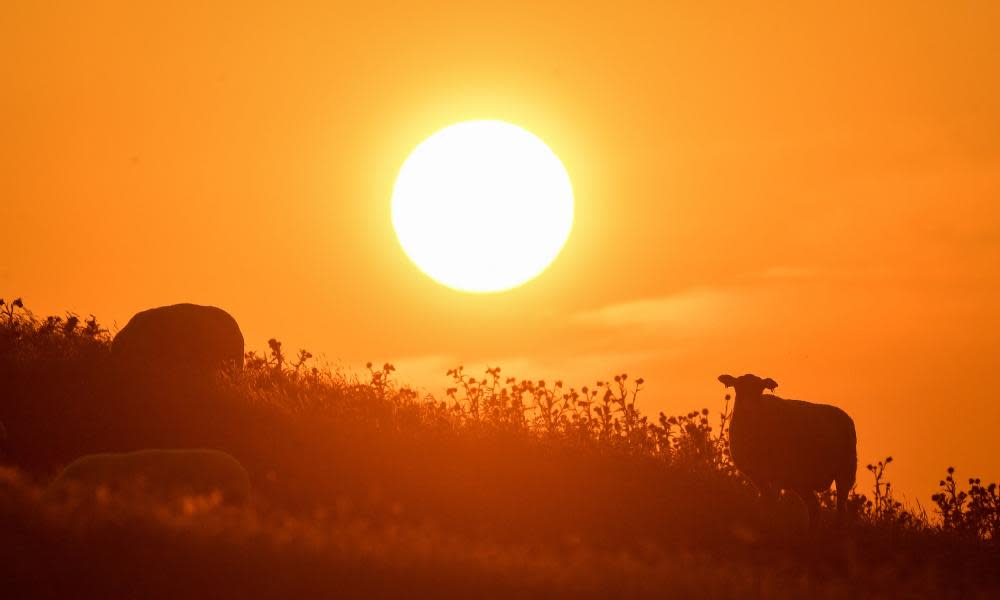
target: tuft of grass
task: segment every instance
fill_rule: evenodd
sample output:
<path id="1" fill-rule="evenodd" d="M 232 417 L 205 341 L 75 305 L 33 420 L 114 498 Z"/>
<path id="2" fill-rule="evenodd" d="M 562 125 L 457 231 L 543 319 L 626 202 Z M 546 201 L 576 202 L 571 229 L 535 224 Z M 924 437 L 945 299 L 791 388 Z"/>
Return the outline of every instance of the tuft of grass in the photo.
<path id="1" fill-rule="evenodd" d="M 954 467 L 949 467 L 945 478 L 939 482 L 940 491 L 932 496 L 932 500 L 936 505 L 938 514 L 942 517 L 941 526 L 944 530 L 962 537 L 993 544 L 1000 542 L 1000 495 L 997 483 L 984 483 L 978 478 L 968 478 L 968 490 L 961 490 L 956 479 Z"/>

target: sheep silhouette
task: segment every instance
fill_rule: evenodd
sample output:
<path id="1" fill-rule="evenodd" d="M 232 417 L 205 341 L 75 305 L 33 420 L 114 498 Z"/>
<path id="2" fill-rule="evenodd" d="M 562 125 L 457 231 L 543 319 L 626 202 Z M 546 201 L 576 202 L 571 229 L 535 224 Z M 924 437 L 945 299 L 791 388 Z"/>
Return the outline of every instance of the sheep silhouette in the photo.
<path id="1" fill-rule="evenodd" d="M 243 366 L 244 339 L 237 322 L 229 313 L 216 307 L 185 303 L 149 309 L 138 313 L 116 334 L 110 352 L 117 363 L 137 372 L 158 371 L 173 375 L 207 373 L 227 364 Z"/>
<path id="2" fill-rule="evenodd" d="M 237 459 L 225 452 L 209 449 L 148 449 L 129 453 L 110 453 L 86 455 L 67 465 L 48 487 L 47 494 L 51 497 L 70 489 L 103 487 L 114 493 L 141 493 L 162 500 L 168 500 L 191 495 L 208 495 L 218 491 L 224 503 L 243 506 L 250 500 L 250 483 L 247 471 Z"/>
<path id="3" fill-rule="evenodd" d="M 725 386 L 735 388 L 736 396 L 730 430 L 731 452 L 735 466 L 755 483 L 764 498 L 774 500 L 779 490 L 792 490 L 800 496 L 808 508 L 810 529 L 818 524 L 819 508 L 816 492 L 827 490 L 836 481 L 838 521 L 843 522 L 848 494 L 855 484 L 857 467 L 856 434 L 854 422 L 846 412 L 834 406 L 784 399 L 771 394 L 763 394 L 764 389 L 773 390 L 779 385 L 771 378 L 762 379 L 752 374 L 746 374 L 737 378 L 730 375 L 722 375 L 718 378 Z"/>

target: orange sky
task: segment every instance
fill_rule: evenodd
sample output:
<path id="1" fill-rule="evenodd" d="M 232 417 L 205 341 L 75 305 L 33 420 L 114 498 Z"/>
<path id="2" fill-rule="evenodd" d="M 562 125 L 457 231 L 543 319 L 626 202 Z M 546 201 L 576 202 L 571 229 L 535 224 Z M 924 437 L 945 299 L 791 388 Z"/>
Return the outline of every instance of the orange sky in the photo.
<path id="1" fill-rule="evenodd" d="M 0 21 L 0 231 L 0 297 L 22 296 L 36 312 L 80 311 L 122 326 L 136 310 L 183 301 L 219 305 L 237 317 L 252 348 L 275 336 L 349 366 L 388 359 L 398 365 L 400 378 L 441 391 L 445 369 L 460 363 L 475 373 L 498 363 L 507 373 L 588 383 L 622 371 L 649 380 L 643 406 L 650 413 L 722 406 L 718 374 L 752 372 L 777 379 L 781 396 L 840 404 L 857 420 L 862 463 L 893 453 L 893 481 L 924 503 L 944 468 L 954 463 L 964 475 L 1000 479 L 999 410 L 992 384 L 1000 332 L 1000 3 L 843 2 L 759 11 L 759 3 L 720 2 L 582 3 L 306 3 L 203 3 L 15 2 Z M 440 286 L 419 273 L 398 248 L 388 215 L 394 175 L 412 146 L 443 126 L 472 117 L 510 120 L 539 135 L 561 157 L 574 181 L 577 224 L 562 254 L 542 277 L 509 293 L 475 297 Z"/>

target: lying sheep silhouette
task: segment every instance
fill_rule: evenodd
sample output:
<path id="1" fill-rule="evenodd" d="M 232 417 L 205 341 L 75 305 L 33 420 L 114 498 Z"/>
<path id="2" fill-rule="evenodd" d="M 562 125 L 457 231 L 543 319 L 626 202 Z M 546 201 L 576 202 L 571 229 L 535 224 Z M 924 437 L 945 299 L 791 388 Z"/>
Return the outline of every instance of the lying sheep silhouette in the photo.
<path id="1" fill-rule="evenodd" d="M 244 359 L 244 338 L 235 319 L 228 312 L 216 307 L 184 303 L 148 309 L 135 314 L 113 339 L 111 346 L 111 356 L 115 364 L 134 372 L 147 373 L 165 373 L 173 376 L 190 377 L 213 372 L 225 365 L 242 367 Z"/>
<path id="2" fill-rule="evenodd" d="M 752 480 L 765 498 L 774 499 L 780 489 L 795 491 L 808 507 L 810 528 L 817 525 L 819 508 L 816 492 L 827 490 L 835 480 L 837 492 L 838 521 L 844 521 L 848 494 L 855 484 L 857 467 L 856 434 L 853 420 L 841 409 L 833 406 L 786 399 L 762 392 L 766 389 L 774 391 L 778 384 L 772 379 L 762 379 L 749 373 L 737 378 L 730 375 L 719 375 L 719 381 L 735 390 L 736 396 L 730 430 L 731 453 L 735 466 Z"/>
<path id="3" fill-rule="evenodd" d="M 236 505 L 245 505 L 250 500 L 250 485 L 248 473 L 237 459 L 222 451 L 206 449 L 152 449 L 128 453 L 113 453 L 86 455 L 70 463 L 50 484 L 47 492 L 49 496 L 77 487 L 91 488 L 104 487 L 113 493 L 118 492 L 147 494 L 159 499 L 174 499 L 185 496 L 221 493 L 223 502 Z"/>

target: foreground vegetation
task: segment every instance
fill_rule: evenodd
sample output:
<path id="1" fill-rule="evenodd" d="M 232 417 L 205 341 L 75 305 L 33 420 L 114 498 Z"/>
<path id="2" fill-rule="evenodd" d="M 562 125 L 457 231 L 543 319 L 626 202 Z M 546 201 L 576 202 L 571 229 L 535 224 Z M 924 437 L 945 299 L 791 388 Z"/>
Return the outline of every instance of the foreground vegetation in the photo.
<path id="1" fill-rule="evenodd" d="M 510 596 L 837 597 L 990 597 L 1000 590 L 1000 509 L 996 486 L 973 479 L 965 490 L 950 468 L 930 516 L 897 503 L 885 475 L 892 458 L 870 464 L 871 490 L 851 497 L 854 524 L 847 532 L 834 529 L 830 515 L 817 532 L 806 533 L 793 505 L 762 506 L 752 486 L 732 467 L 727 444 L 728 402 L 714 418 L 709 409 L 651 420 L 636 408 L 643 381 L 622 374 L 588 387 L 508 378 L 496 367 L 474 377 L 458 366 L 447 374 L 454 383 L 442 399 L 421 396 L 392 380 L 392 365 L 371 366 L 363 380 L 312 365 L 308 351 L 289 358 L 275 339 L 266 354 L 248 354 L 246 368 L 204 381 L 135 376 L 115 369 L 109 358 L 109 337 L 93 317 L 35 317 L 18 302 L 0 304 L 0 418 L 7 432 L 0 486 L 0 579 L 20 597 L 84 595 L 187 596 Z M 43 501 L 43 487 L 63 465 L 81 454 L 148 447 L 212 447 L 232 453 L 250 470 L 255 499 L 249 508 L 222 507 L 214 496 L 170 502 L 91 490 Z"/>

